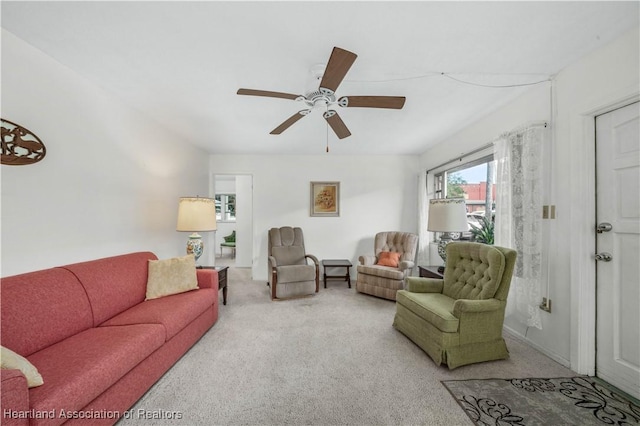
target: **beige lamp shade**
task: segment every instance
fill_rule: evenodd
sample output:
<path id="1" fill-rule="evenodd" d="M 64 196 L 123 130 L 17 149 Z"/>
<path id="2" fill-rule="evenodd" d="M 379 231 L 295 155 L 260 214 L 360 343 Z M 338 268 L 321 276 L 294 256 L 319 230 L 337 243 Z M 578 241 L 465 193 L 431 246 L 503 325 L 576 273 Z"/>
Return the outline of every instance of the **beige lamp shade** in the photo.
<path id="1" fill-rule="evenodd" d="M 191 197 L 182 197 L 179 201 L 178 217 L 176 231 L 194 232 L 213 231 L 217 229 L 216 219 L 215 200 L 211 198 Z"/>
<path id="2" fill-rule="evenodd" d="M 467 231 L 468 227 L 466 205 L 465 199 L 458 198 L 454 199 L 430 199 L 428 222 L 427 230 L 435 232 L 460 232 Z"/>

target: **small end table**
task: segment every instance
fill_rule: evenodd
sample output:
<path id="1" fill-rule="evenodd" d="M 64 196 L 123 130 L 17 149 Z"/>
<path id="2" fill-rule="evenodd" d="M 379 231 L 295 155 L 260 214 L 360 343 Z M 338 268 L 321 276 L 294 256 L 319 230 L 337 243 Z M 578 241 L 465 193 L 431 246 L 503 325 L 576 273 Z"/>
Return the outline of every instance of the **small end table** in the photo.
<path id="1" fill-rule="evenodd" d="M 419 276 L 422 277 L 430 278 L 443 279 L 444 277 L 444 273 L 439 272 L 439 267 L 437 266 L 418 266 L 419 270 Z"/>
<path id="2" fill-rule="evenodd" d="M 348 282 L 348 287 L 351 288 L 350 271 L 350 267 L 353 266 L 349 260 L 341 259 L 326 259 L 321 261 L 323 268 L 324 288 L 328 287 L 327 286 L 327 279 L 343 279 Z M 346 275 L 327 275 L 326 271 L 328 267 L 329 268 L 334 268 L 337 267 L 342 267 L 346 268 Z"/>
<path id="3" fill-rule="evenodd" d="M 228 266 L 197 266 L 196 269 L 215 269 L 218 273 L 219 289 L 221 289 L 223 293 L 223 305 L 226 305 L 227 297 L 227 276 Z"/>

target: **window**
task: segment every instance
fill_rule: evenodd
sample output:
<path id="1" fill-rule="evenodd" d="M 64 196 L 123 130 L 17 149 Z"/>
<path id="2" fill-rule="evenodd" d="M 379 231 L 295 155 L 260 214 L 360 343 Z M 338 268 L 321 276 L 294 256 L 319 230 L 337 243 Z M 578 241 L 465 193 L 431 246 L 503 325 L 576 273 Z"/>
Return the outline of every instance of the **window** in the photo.
<path id="1" fill-rule="evenodd" d="M 455 236 L 460 239 L 472 240 L 473 236 L 471 230 L 475 227 L 481 227 L 486 210 L 491 212 L 491 223 L 495 217 L 495 204 L 496 196 L 495 171 L 493 153 L 461 164 L 452 165 L 451 163 L 435 173 L 433 182 L 435 198 L 464 198 L 466 202 L 469 227 L 467 231 Z"/>
<path id="2" fill-rule="evenodd" d="M 233 222 L 236 221 L 236 194 L 218 194 L 215 196 L 216 212 L 216 220 L 222 222 L 229 221 Z"/>

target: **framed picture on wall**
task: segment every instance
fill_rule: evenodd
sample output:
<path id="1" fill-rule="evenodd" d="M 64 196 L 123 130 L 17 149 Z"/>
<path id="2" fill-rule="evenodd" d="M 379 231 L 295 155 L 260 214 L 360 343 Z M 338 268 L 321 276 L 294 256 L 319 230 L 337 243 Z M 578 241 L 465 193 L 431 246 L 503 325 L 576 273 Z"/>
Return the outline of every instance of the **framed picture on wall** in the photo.
<path id="1" fill-rule="evenodd" d="M 338 217 L 340 214 L 340 182 L 311 182 L 310 189 L 310 216 L 321 217 Z"/>

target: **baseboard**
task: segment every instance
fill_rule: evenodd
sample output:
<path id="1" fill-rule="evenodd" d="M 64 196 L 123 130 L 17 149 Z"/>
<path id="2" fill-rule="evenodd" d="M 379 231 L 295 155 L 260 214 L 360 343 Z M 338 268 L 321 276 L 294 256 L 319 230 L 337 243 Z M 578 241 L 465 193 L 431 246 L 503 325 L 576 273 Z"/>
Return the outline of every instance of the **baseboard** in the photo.
<path id="1" fill-rule="evenodd" d="M 504 325 L 503 329 L 537 350 L 560 364 L 565 367 L 571 369 L 571 365 L 570 361 L 542 347 L 526 338 L 522 333 L 516 331 L 508 326 Z"/>

